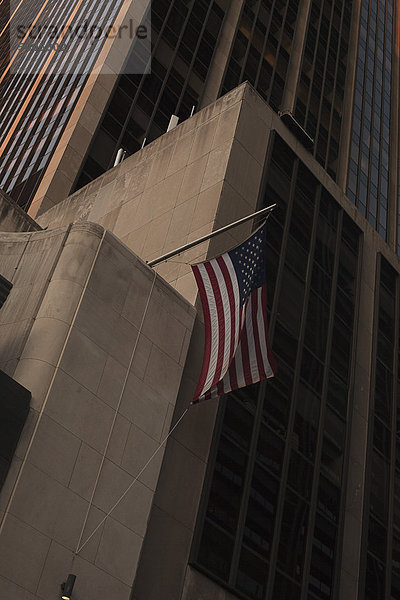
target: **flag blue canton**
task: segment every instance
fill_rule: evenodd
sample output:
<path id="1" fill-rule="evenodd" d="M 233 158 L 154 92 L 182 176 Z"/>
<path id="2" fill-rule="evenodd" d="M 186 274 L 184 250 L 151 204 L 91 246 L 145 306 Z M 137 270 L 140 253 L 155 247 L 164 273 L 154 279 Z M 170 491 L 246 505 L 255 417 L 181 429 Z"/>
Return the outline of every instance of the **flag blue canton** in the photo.
<path id="1" fill-rule="evenodd" d="M 260 287 L 266 283 L 265 249 L 266 239 L 266 226 L 265 224 L 259 229 L 253 235 L 240 246 L 232 250 L 228 253 L 234 266 L 239 288 L 240 304 L 242 306 L 252 291 Z"/>

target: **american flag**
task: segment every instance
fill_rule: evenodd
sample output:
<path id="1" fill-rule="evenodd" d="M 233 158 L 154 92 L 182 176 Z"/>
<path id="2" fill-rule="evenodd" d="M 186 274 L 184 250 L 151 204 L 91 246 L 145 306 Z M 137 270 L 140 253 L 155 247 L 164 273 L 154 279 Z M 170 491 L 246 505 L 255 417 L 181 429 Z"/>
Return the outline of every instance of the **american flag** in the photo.
<path id="1" fill-rule="evenodd" d="M 243 244 L 212 260 L 191 266 L 198 286 L 205 323 L 205 346 L 202 370 L 193 402 L 215 397 L 273 376 L 277 367 L 268 342 L 266 304 L 266 263 L 265 259 L 266 239 L 266 223 L 249 238 Z"/>

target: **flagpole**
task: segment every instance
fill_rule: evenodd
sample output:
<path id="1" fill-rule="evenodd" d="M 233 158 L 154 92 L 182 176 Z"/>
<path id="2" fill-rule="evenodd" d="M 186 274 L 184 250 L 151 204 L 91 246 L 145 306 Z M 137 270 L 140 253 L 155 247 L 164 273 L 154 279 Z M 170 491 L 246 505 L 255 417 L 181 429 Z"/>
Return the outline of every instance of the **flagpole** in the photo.
<path id="1" fill-rule="evenodd" d="M 150 267 L 154 266 L 199 244 L 212 238 L 217 235 L 245 222 L 255 217 L 262 216 L 268 214 L 276 207 L 276 203 L 275 203 L 267 207 L 227 225 L 202 237 L 165 254 L 153 260 L 146 262 Z"/>

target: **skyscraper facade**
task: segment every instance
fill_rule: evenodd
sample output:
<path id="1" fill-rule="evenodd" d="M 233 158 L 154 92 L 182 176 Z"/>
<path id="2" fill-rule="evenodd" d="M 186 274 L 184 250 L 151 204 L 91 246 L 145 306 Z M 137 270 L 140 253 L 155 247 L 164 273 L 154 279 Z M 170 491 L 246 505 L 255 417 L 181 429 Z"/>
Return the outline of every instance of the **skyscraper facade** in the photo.
<path id="1" fill-rule="evenodd" d="M 62 135 L 68 128 L 74 106 L 87 82 L 88 75 L 104 42 L 103 36 L 79 53 L 79 74 L 45 84 L 50 74 L 29 77 L 34 81 L 23 87 L 14 76 L 3 93 L 8 96 L 3 111 L 8 122 L 3 129 L 3 189 L 28 210 L 33 202 L 32 213 L 49 207 L 111 167 L 120 148 L 129 155 L 165 132 L 172 113 L 183 119 L 244 81 L 249 81 L 275 111 L 288 112 L 311 139 L 311 152 L 382 236 L 393 245 L 397 245 L 398 183 L 398 38 L 395 3 L 292 0 L 287 2 L 228 0 L 191 2 L 154 0 L 151 5 L 151 55 L 140 61 L 137 47 L 123 46 L 125 64 L 139 61 L 135 69 L 118 73 L 108 81 L 109 98 L 106 103 L 98 102 L 96 119 L 90 124 L 91 138 L 71 165 L 66 180 L 53 183 L 54 193 L 39 183 L 54 169 L 46 170 L 54 153 L 65 145 Z M 81 25 L 83 16 L 90 27 L 117 20 L 123 6 L 105 4 L 88 11 L 84 3 L 69 9 L 74 26 Z M 37 26 L 59 22 L 62 3 L 47 6 L 32 22 Z M 12 25 L 27 22 L 25 2 L 19 4 L 3 27 L 3 39 Z M 10 61 L 3 57 L 3 79 L 10 70 L 21 72 L 21 49 L 16 47 Z M 65 52 L 59 56 L 52 72 L 62 72 L 62 61 L 72 60 Z M 36 72 L 46 60 L 46 52 L 35 53 Z M 69 45 L 70 52 L 76 51 L 83 40 L 75 38 Z M 32 108 L 25 103 L 32 85 L 31 100 Z M 29 116 L 32 112 L 40 122 L 37 127 Z M 11 123 L 15 116 L 21 125 Z"/>

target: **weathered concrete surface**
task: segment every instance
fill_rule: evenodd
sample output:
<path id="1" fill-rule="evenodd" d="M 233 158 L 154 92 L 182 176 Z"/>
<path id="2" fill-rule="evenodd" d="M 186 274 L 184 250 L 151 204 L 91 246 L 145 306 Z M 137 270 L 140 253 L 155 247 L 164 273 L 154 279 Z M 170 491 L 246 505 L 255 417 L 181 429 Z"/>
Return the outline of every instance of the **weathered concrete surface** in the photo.
<path id="1" fill-rule="evenodd" d="M 0 316 L 4 333 L 0 334 L 0 356 L 14 378 L 32 392 L 31 410 L 0 497 L 0 575 L 3 600 L 22 598 L 52 600 L 60 596 L 60 585 L 70 571 L 78 575 L 73 594 L 86 600 L 96 600 L 101 596 L 117 600 L 129 599 L 165 447 L 160 449 L 143 474 L 136 478 L 169 430 L 195 316 L 195 309 L 148 267 L 113 235 L 98 225 L 83 223 L 47 232 L 0 234 L 0 268 L 14 278 L 15 285 Z M 123 499 L 73 561 L 74 552 L 88 537 L 127 489 Z"/>
<path id="2" fill-rule="evenodd" d="M 10 198 L 0 189 L 0 231 L 8 231 L 12 232 L 25 231 L 34 231 L 41 230 L 41 227 L 24 211 Z"/>

